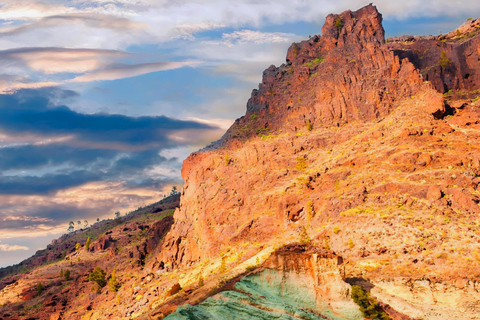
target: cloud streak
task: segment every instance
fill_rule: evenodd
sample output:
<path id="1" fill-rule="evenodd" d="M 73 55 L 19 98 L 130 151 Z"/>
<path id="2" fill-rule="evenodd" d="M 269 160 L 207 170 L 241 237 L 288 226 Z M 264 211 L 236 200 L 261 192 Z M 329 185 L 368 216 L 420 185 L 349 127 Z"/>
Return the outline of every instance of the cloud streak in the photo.
<path id="1" fill-rule="evenodd" d="M 110 66 L 107 68 L 76 77 L 68 82 L 80 82 L 103 81 L 107 80 L 108 81 L 133 77 L 149 73 L 170 70 L 181 68 L 187 66 L 193 67 L 198 65 L 201 62 L 195 61 L 187 61 L 185 62 L 158 62 L 130 65 L 122 65 Z"/>
<path id="2" fill-rule="evenodd" d="M 0 251 L 10 252 L 12 251 L 25 250 L 29 250 L 29 248 L 24 246 L 15 245 L 11 246 L 13 245 L 4 244 L 0 244 Z"/>

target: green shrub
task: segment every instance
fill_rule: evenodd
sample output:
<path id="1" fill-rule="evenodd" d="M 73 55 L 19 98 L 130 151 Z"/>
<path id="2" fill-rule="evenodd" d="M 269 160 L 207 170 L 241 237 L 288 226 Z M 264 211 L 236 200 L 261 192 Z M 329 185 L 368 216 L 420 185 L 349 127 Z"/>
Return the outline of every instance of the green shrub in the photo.
<path id="1" fill-rule="evenodd" d="M 439 63 L 442 68 L 444 68 L 450 65 L 451 64 L 451 60 L 447 57 L 447 55 L 445 51 L 442 51 L 441 54 L 440 58 Z"/>
<path id="2" fill-rule="evenodd" d="M 104 270 L 97 266 L 88 276 L 87 279 L 89 281 L 95 282 L 97 285 L 97 293 L 100 293 L 102 288 L 107 284 L 107 282 L 105 278 L 106 277 L 106 273 Z"/>
<path id="3" fill-rule="evenodd" d="M 341 19 L 339 18 L 338 17 L 335 21 L 334 27 L 335 25 L 336 29 L 337 27 L 338 33 L 340 33 L 342 28 L 343 28 L 343 23 Z"/>
<path id="4" fill-rule="evenodd" d="M 109 280 L 109 288 L 111 292 L 115 292 L 118 291 L 118 287 L 119 287 L 116 275 L 116 272 L 114 268 L 111 275 L 111 276 Z"/>
<path id="5" fill-rule="evenodd" d="M 91 241 L 90 237 L 88 237 L 86 242 L 85 247 L 88 252 L 89 248 L 89 247 L 91 243 Z"/>
<path id="6" fill-rule="evenodd" d="M 37 286 L 37 295 L 40 296 L 43 290 L 43 287 L 41 283 L 38 283 Z"/>
<path id="7" fill-rule="evenodd" d="M 70 280 L 71 273 L 69 269 L 66 269 L 64 273 L 64 276 L 66 281 Z"/>
<path id="8" fill-rule="evenodd" d="M 64 276 L 64 272 L 62 268 L 59 275 L 59 276 L 63 278 Z"/>
<path id="9" fill-rule="evenodd" d="M 360 308 L 360 310 L 366 318 L 377 320 L 377 319 L 382 320 L 392 320 L 378 305 L 374 298 L 370 297 L 369 293 L 365 291 L 360 286 L 353 285 L 352 287 L 351 296 L 353 300 Z"/>

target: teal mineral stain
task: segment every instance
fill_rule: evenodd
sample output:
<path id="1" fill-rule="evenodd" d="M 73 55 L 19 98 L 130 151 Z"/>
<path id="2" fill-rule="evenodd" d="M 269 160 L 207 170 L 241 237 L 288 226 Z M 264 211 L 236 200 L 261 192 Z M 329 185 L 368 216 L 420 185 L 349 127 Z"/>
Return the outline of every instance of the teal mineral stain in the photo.
<path id="1" fill-rule="evenodd" d="M 319 320 L 326 318 L 316 313 L 320 312 L 330 319 L 340 320 L 345 319 L 336 315 L 325 305 L 317 305 L 314 284 L 309 277 L 295 273 L 285 273 L 274 270 L 266 269 L 259 273 L 242 278 L 235 286 L 236 291 L 225 291 L 209 298 L 196 306 L 186 305 L 178 307 L 177 311 L 166 317 L 166 320 L 246 320 L 257 319 L 262 320 L 283 319 L 288 320 L 292 319 Z"/>

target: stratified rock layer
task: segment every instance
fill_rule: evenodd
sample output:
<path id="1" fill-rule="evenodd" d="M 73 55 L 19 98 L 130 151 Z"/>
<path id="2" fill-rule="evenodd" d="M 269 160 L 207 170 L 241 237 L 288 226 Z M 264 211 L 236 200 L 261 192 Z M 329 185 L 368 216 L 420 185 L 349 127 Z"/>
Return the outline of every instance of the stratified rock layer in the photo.
<path id="1" fill-rule="evenodd" d="M 196 306 L 187 305 L 178 308 L 176 312 L 166 317 L 167 320 L 194 319 L 236 319 L 292 319 L 333 319 L 337 320 L 346 319 L 364 319 L 357 305 L 350 299 L 350 286 L 343 281 L 339 273 L 339 264 L 340 258 L 327 252 L 323 252 L 315 248 L 305 251 L 303 246 L 298 246 L 297 250 L 287 247 L 274 253 L 263 265 L 263 270 L 243 278 L 234 285 L 235 291 L 225 291 L 210 298 Z"/>

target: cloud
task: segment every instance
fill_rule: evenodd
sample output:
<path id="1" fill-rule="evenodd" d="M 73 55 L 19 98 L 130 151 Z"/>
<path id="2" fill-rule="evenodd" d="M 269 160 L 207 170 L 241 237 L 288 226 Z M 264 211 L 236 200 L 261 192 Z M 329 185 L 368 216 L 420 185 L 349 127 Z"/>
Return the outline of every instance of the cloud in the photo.
<path id="1" fill-rule="evenodd" d="M 270 32 L 263 32 L 252 30 L 242 30 L 229 33 L 225 33 L 221 36 L 225 44 L 230 45 L 234 42 L 239 42 L 237 43 L 243 44 L 251 42 L 257 44 L 291 42 L 291 39 L 295 37 L 295 35 L 290 33 Z"/>
<path id="2" fill-rule="evenodd" d="M 167 158 L 161 155 L 162 150 L 183 146 L 198 149 L 218 138 L 225 131 L 217 127 L 215 122 L 172 119 L 164 116 L 136 117 L 107 114 L 84 114 L 76 112 L 60 103 L 77 97 L 75 92 L 56 89 L 42 89 L 40 90 L 22 90 L 10 95 L 0 95 L 0 138 L 6 142 L 5 146 L 0 145 L 0 194 L 19 195 L 47 194 L 97 181 L 124 181 L 130 186 L 155 187 L 177 179 L 181 164 L 176 158 Z M 15 144 L 15 136 L 21 137 L 22 143 Z"/>
<path id="3" fill-rule="evenodd" d="M 114 80 L 132 77 L 154 72 L 163 71 L 181 68 L 187 66 L 195 66 L 200 63 L 197 61 L 187 61 L 185 62 L 157 62 L 140 64 L 130 65 L 122 65 L 110 66 L 102 70 L 89 73 L 74 78 L 69 82 L 84 82 L 108 80 Z"/>
<path id="4" fill-rule="evenodd" d="M 77 13 L 73 14 L 54 15 L 41 18 L 37 21 L 9 27 L 0 28 L 0 37 L 12 36 L 40 29 L 41 28 L 48 28 L 66 25 L 66 24 L 81 23 L 90 28 L 103 29 L 112 29 L 117 31 L 138 30 L 142 28 L 143 24 L 139 22 L 135 22 L 125 18 L 115 17 L 110 15 L 83 13 Z"/>
<path id="5" fill-rule="evenodd" d="M 169 118 L 165 116 L 133 117 L 111 114 L 83 114 L 76 112 L 65 106 L 52 106 L 48 97 L 39 90 L 21 90 L 11 95 L 0 95 L 0 128 L 4 133 L 13 134 L 66 135 L 74 135 L 78 143 L 97 143 L 108 149 L 118 149 L 122 146 L 143 149 L 155 147 L 168 147 L 174 144 L 168 137 L 172 132 L 191 129 L 215 130 L 215 128 L 204 124 L 192 121 L 185 121 Z"/>
<path id="6" fill-rule="evenodd" d="M 24 64 L 34 71 L 39 71 L 46 74 L 63 73 L 82 73 L 98 69 L 105 66 L 115 59 L 130 55 L 124 51 L 111 50 L 89 49 L 71 49 L 54 47 L 44 48 L 27 47 L 0 51 L 0 61 L 20 64 Z"/>
<path id="7" fill-rule="evenodd" d="M 24 246 L 15 245 L 11 246 L 13 245 L 4 244 L 0 244 L 0 251 L 5 251 L 9 252 L 12 251 L 25 250 L 29 250 L 29 248 Z"/>

